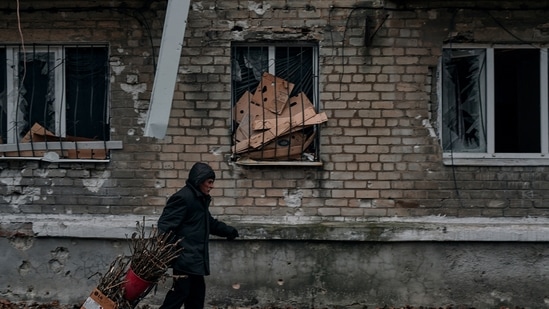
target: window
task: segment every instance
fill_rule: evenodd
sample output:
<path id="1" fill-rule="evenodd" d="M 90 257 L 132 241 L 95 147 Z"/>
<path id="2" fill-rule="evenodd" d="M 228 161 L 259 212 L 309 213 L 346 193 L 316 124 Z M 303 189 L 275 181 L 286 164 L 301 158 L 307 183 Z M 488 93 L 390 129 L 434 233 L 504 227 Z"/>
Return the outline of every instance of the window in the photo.
<path id="1" fill-rule="evenodd" d="M 549 84 L 547 54 L 547 49 L 500 47 L 495 48 L 448 48 L 443 50 L 441 73 L 441 100 L 442 106 L 440 115 L 441 123 L 442 145 L 446 164 L 481 164 L 492 165 L 509 164 L 520 165 L 549 164 L 546 160 L 549 156 L 549 120 L 547 88 Z"/>
<path id="2" fill-rule="evenodd" d="M 109 75 L 108 49 L 106 45 L 95 46 L 48 46 L 32 45 L 24 49 L 20 46 L 6 46 L 0 49 L 0 135 L 1 141 L 0 150 L 4 157 L 40 157 L 49 152 L 54 152 L 58 158 L 83 159 L 106 159 L 108 147 L 117 148 L 113 143 L 105 144 L 109 139 L 108 95 Z"/>
<path id="3" fill-rule="evenodd" d="M 290 43 L 262 44 L 233 44 L 231 51 L 232 63 L 232 96 L 233 108 L 232 135 L 234 157 L 239 162 L 261 161 L 264 165 L 270 162 L 298 162 L 302 164 L 319 162 L 318 136 L 319 124 L 327 121 L 325 113 L 318 113 L 318 52 L 316 43 Z"/>

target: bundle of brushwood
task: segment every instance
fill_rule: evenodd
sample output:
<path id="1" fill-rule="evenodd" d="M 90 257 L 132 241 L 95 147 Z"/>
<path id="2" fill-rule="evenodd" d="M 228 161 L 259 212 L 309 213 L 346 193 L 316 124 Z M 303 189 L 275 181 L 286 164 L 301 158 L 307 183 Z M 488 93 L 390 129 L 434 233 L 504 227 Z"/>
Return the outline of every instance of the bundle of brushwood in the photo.
<path id="1" fill-rule="evenodd" d="M 108 271 L 103 274 L 97 287 L 83 305 L 81 309 L 132 309 L 142 300 L 159 281 L 168 276 L 167 271 L 171 263 L 180 253 L 182 249 L 179 245 L 179 241 L 173 241 L 172 233 L 160 233 L 154 226 L 147 237 L 145 230 L 145 225 L 137 222 L 138 232 L 132 233 L 130 246 L 131 256 L 118 256 L 111 264 Z"/>
<path id="2" fill-rule="evenodd" d="M 154 228 L 148 238 L 145 238 L 145 231 L 143 227 L 140 234 L 134 233 L 132 236 L 131 256 L 130 269 L 139 277 L 147 281 L 154 282 L 160 279 L 166 272 L 170 264 L 179 254 L 182 248 L 178 246 L 178 242 L 171 241 L 173 235 L 169 233 L 158 234 L 158 229 Z"/>

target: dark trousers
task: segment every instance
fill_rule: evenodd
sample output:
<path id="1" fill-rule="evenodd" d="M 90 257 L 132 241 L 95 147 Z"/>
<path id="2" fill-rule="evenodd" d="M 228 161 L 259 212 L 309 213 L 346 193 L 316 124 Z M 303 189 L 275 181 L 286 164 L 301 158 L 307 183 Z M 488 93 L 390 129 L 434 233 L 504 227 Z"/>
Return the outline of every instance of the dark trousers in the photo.
<path id="1" fill-rule="evenodd" d="M 204 276 L 200 275 L 191 275 L 179 272 L 175 270 L 173 272 L 174 276 L 179 276 L 186 275 L 186 277 L 175 278 L 171 289 L 167 293 L 163 302 L 159 309 L 179 309 L 184 305 L 184 309 L 203 309 L 205 300 L 205 283 Z"/>

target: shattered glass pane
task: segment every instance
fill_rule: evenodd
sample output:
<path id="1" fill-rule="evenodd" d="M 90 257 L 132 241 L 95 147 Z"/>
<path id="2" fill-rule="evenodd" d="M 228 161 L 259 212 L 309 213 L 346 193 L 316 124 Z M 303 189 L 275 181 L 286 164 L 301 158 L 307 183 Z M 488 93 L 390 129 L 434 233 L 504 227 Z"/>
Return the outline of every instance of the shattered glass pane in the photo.
<path id="1" fill-rule="evenodd" d="M 55 123 L 55 72 L 56 68 L 54 54 L 53 52 L 32 52 L 24 54 L 20 53 L 18 66 L 19 70 L 19 87 L 17 112 L 15 121 L 17 125 L 17 130 L 19 137 L 23 137 L 30 129 L 34 123 L 38 123 L 47 129 L 52 132 L 56 132 Z"/>
<path id="2" fill-rule="evenodd" d="M 0 144 L 26 144 L 19 150 L 5 152 L 11 157 L 40 157 L 45 153 L 45 149 L 28 149 L 26 143 L 46 143 L 50 141 L 76 141 L 109 140 L 109 69 L 108 46 L 94 45 L 66 47 L 53 45 L 37 46 L 23 50 L 18 46 L 5 46 L 0 49 Z M 58 151 L 59 158 L 103 159 L 107 157 L 105 146 L 95 149 L 73 151 L 53 148 L 60 147 L 54 144 L 46 146 L 47 151 Z M 45 146 L 37 144 L 38 148 Z"/>
<path id="3" fill-rule="evenodd" d="M 442 68 L 442 142 L 444 151 L 461 152 L 486 152 L 486 93 L 485 85 L 486 75 L 485 71 L 486 51 L 482 49 L 447 49 L 443 51 Z"/>
<path id="4" fill-rule="evenodd" d="M 243 47 L 233 49 L 232 69 L 233 85 L 235 86 L 236 96 L 240 97 L 247 91 L 254 91 L 261 80 L 262 73 L 269 71 L 268 60 L 268 47 Z"/>

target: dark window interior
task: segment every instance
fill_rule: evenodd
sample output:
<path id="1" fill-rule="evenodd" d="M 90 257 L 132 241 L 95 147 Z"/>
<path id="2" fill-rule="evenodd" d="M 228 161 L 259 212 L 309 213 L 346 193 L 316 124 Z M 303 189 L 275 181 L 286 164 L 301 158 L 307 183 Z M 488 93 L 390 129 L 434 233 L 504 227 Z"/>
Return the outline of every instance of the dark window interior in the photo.
<path id="1" fill-rule="evenodd" d="M 66 108 L 66 129 L 68 135 L 103 140 L 108 140 L 107 108 L 108 62 L 108 53 L 107 48 L 91 48 L 79 47 L 79 48 L 66 48 L 66 91 L 67 95 Z"/>
<path id="2" fill-rule="evenodd" d="M 7 91 L 7 59 L 9 48 L 0 49 L 0 143 L 8 143 L 10 132 L 17 133 L 17 140 L 21 140 L 29 131 L 34 124 L 39 124 L 54 134 L 60 133 L 55 123 L 64 123 L 67 136 L 95 140 L 109 140 L 108 105 L 109 66 L 108 51 L 107 46 L 94 46 L 64 47 L 64 66 L 59 64 L 59 59 L 55 59 L 58 54 L 54 52 L 59 47 L 48 47 L 40 48 L 34 46 L 23 53 L 19 48 L 17 68 L 19 85 L 16 102 L 8 102 Z M 59 110 L 61 99 L 65 99 L 65 119 L 60 119 L 61 114 Z M 8 104 L 14 104 L 13 110 L 17 111 L 11 116 L 15 119 L 8 119 Z M 54 77 L 61 72 L 64 85 Z M 59 89 L 63 97 L 57 99 Z"/>
<path id="3" fill-rule="evenodd" d="M 495 64 L 495 151 L 499 153 L 536 153 L 541 151 L 540 138 L 540 69 L 539 50 L 535 49 L 498 49 L 494 50 Z"/>
<path id="4" fill-rule="evenodd" d="M 7 140 L 7 101 L 6 80 L 6 49 L 0 49 L 0 143 L 5 143 Z"/>

